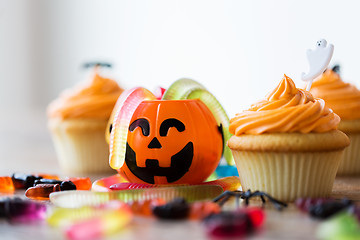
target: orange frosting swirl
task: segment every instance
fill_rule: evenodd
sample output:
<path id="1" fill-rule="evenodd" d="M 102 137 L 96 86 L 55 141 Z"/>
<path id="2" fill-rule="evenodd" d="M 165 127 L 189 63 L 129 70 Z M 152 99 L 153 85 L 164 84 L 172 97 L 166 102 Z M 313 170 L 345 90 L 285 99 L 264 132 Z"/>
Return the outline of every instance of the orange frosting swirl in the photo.
<path id="1" fill-rule="evenodd" d="M 265 99 L 254 104 L 249 109 L 238 114 L 230 120 L 229 132 L 238 136 L 242 134 L 282 133 L 299 132 L 301 133 L 318 132 L 326 132 L 337 128 L 340 119 L 338 115 L 334 114 L 332 110 L 326 107 L 324 100 L 315 98 L 309 92 L 297 88 L 291 78 L 284 75 L 283 79 L 275 89 L 267 95 Z"/>
<path id="2" fill-rule="evenodd" d="M 349 120 L 360 119 L 360 92 L 354 85 L 347 83 L 343 82 L 339 74 L 331 70 L 327 70 L 322 76 L 318 78 L 313 82 L 312 87 L 310 91 L 314 96 L 324 99 L 327 107 L 329 107 L 344 120 Z"/>
<path id="3" fill-rule="evenodd" d="M 68 89 L 61 93 L 59 98 L 50 103 L 47 111 L 48 117 L 64 119 L 96 119 L 107 120 L 110 116 L 113 108 L 119 96 L 123 91 L 115 81 L 110 79 L 104 78 L 95 73 L 94 78 L 90 81 L 85 82 L 78 85 L 72 89 Z"/>

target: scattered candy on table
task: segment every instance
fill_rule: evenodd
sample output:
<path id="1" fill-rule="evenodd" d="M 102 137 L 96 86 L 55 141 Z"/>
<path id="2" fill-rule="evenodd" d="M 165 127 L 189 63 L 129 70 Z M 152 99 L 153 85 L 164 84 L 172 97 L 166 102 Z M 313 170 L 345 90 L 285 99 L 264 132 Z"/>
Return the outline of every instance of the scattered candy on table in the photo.
<path id="1" fill-rule="evenodd" d="M 360 240 L 360 224 L 356 216 L 345 211 L 338 214 L 332 217 L 325 221 L 321 222 L 317 230 L 316 236 L 320 239 L 329 240 Z"/>
<path id="2" fill-rule="evenodd" d="M 245 236 L 254 232 L 255 230 L 263 225 L 265 218 L 265 213 L 263 209 L 257 208 L 245 208 L 234 211 L 226 211 L 216 214 L 210 215 L 204 219 L 204 223 L 207 234 L 211 236 L 218 237 L 240 237 Z"/>
<path id="3" fill-rule="evenodd" d="M 70 181 L 59 181 L 56 180 L 52 181 L 48 181 L 51 182 L 58 182 L 56 183 L 39 183 L 37 184 L 33 187 L 28 188 L 25 193 L 25 196 L 31 199 L 38 200 L 47 200 L 49 199 L 49 195 L 53 192 L 65 191 L 72 190 L 76 190 L 76 188 L 75 184 Z M 48 182 L 46 179 L 46 181 L 42 181 L 44 182 Z"/>
<path id="4" fill-rule="evenodd" d="M 104 192 L 82 191 L 73 191 L 55 192 L 50 194 L 50 200 L 55 206 L 74 208 L 86 205 L 95 205 L 107 202 L 113 200 L 121 200 L 125 202 L 136 201 L 151 199 L 161 198 L 167 201 L 169 201 L 177 197 L 182 197 L 191 202 L 200 200 L 211 199 L 217 196 L 223 192 L 223 190 L 220 186 L 214 185 L 196 185 L 190 186 L 167 187 L 143 189 L 138 189 Z"/>
<path id="5" fill-rule="evenodd" d="M 12 180 L 11 177 L 5 176 L 1 177 L 0 178 L 0 193 L 13 193 L 15 190 L 15 188 Z"/>
<path id="6" fill-rule="evenodd" d="M 42 178 L 41 176 L 35 176 L 30 174 L 18 173 L 14 173 L 12 176 L 12 180 L 16 189 L 26 189 L 33 186 L 36 179 L 37 180 L 38 180 Z"/>
<path id="7" fill-rule="evenodd" d="M 311 217 L 321 219 L 326 219 L 330 217 L 343 210 L 352 206 L 353 202 L 347 199 L 338 200 L 329 198 L 300 198 L 295 201 L 295 205 L 301 210 L 309 213 Z"/>
<path id="8" fill-rule="evenodd" d="M 174 220 L 185 219 L 198 220 L 213 214 L 219 213 L 221 211 L 221 207 L 217 204 L 211 201 L 199 201 L 192 203 L 188 203 L 185 199 L 181 198 L 176 198 L 171 201 L 167 203 L 163 204 L 159 204 L 153 207 L 152 211 L 154 215 L 160 219 L 169 219 Z"/>
<path id="9" fill-rule="evenodd" d="M 24 200 L 19 198 L 5 198 L 0 200 L 0 218 L 5 218 L 12 222 L 28 222 L 36 220 L 40 220 L 45 219 L 46 215 L 46 209 L 47 209 L 45 204 L 28 200 Z"/>
<path id="10" fill-rule="evenodd" d="M 166 204 L 154 207 L 153 211 L 154 215 L 161 219 L 184 219 L 188 217 L 190 210 L 190 206 L 186 201 L 185 199 L 181 198 L 176 198 Z"/>
<path id="11" fill-rule="evenodd" d="M 109 187 L 112 190 L 116 190 L 135 189 L 149 188 L 166 187 L 189 186 L 197 186 L 194 184 L 152 184 L 132 183 L 127 182 L 125 183 L 118 183 L 114 184 Z M 228 191 L 226 190 L 232 191 L 237 190 L 240 186 L 240 181 L 238 177 L 232 176 L 231 177 L 227 177 L 207 182 L 204 182 L 196 185 L 202 186 L 200 185 L 217 185 L 222 187 L 224 191 Z"/>
<path id="12" fill-rule="evenodd" d="M 46 220 L 51 226 L 60 227 L 64 230 L 66 236 L 70 239 L 98 239 L 114 233 L 126 226 L 132 220 L 132 215 L 129 206 L 119 201 L 111 201 L 105 204 L 96 206 L 87 206 L 75 209 L 61 208 L 55 208 Z"/>
<path id="13" fill-rule="evenodd" d="M 17 189 L 26 189 L 25 196 L 31 199 L 38 200 L 48 200 L 51 192 L 70 190 L 90 190 L 92 186 L 90 178 L 86 177 L 67 177 L 65 181 L 61 181 L 57 175 L 45 174 L 35 174 L 37 175 L 30 174 L 18 173 L 14 173 L 11 177 L 7 176 L 0 177 L 0 193 L 13 193 Z"/>
<path id="14" fill-rule="evenodd" d="M 90 190 L 92 186 L 92 183 L 89 177 L 69 177 L 71 178 L 66 178 L 66 181 L 70 181 L 76 185 L 76 189 L 79 190 Z"/>
<path id="15" fill-rule="evenodd" d="M 166 204 L 166 201 L 160 198 L 156 199 L 154 199 L 135 201 L 129 202 L 128 204 L 131 209 L 132 213 L 137 215 L 148 216 L 152 216 L 153 214 L 153 208 L 157 206 Z"/>

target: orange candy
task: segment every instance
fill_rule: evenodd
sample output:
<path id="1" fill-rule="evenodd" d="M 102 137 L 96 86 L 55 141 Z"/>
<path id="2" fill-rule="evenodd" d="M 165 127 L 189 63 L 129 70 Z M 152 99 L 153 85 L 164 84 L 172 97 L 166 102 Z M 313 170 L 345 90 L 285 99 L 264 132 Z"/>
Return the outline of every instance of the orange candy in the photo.
<path id="1" fill-rule="evenodd" d="M 11 177 L 7 176 L 3 176 L 5 177 L 0 177 L 0 192 L 3 193 L 10 193 L 14 192 L 15 188 L 12 180 Z"/>
<path id="2" fill-rule="evenodd" d="M 60 180 L 59 176 L 50 174 L 37 173 L 32 175 L 37 176 L 47 179 L 51 179 Z"/>
<path id="3" fill-rule="evenodd" d="M 156 206 L 162 205 L 166 203 L 166 201 L 162 199 L 152 199 L 154 200 L 135 201 L 129 204 L 132 212 L 135 214 L 139 215 L 148 216 L 152 216 L 152 208 L 154 208 Z"/>
<path id="4" fill-rule="evenodd" d="M 211 214 L 219 213 L 221 211 L 221 207 L 216 203 L 208 201 L 206 202 L 196 202 L 192 204 L 190 208 L 189 219 L 193 219 L 194 220 L 198 219 L 202 219 Z"/>
<path id="5" fill-rule="evenodd" d="M 89 177 L 72 177 L 65 179 L 72 182 L 75 184 L 77 190 L 91 190 L 92 184 L 92 183 Z"/>

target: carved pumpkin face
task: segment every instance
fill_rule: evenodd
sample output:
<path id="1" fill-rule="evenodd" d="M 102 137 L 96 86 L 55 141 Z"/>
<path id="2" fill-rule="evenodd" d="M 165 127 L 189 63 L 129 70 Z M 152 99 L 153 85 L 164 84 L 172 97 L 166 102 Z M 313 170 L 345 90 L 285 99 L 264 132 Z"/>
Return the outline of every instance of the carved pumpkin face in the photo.
<path id="1" fill-rule="evenodd" d="M 223 145 L 222 135 L 221 131 L 209 109 L 201 101 L 195 100 L 182 100 L 160 101 L 155 100 L 153 101 L 143 101 L 138 107 L 134 113 L 130 122 L 128 133 L 125 163 L 119 172 L 124 174 L 128 178 L 130 182 L 158 184 L 181 183 L 198 183 L 202 182 L 214 171 L 218 164 L 221 157 Z"/>

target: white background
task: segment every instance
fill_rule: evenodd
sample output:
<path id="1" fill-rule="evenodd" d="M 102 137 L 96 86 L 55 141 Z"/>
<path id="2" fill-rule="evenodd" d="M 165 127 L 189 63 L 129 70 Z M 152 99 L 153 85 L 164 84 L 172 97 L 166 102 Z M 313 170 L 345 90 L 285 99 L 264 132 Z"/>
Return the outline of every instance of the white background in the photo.
<path id="1" fill-rule="evenodd" d="M 292 77 L 299 87 L 304 85 L 300 80 L 300 73 L 308 70 L 305 52 L 307 48 L 314 48 L 318 38 L 324 38 L 336 46 L 332 63 L 341 63 L 344 80 L 360 85 L 358 58 L 360 51 L 360 4 L 355 1 L 313 1 L 309 0 L 297 1 L 194 1 L 144 1 L 64 0 L 58 1 L 36 0 L 31 1 L 11 0 L 0 0 L 0 107 L 3 113 L 9 109 L 36 109 L 45 113 L 46 105 L 57 96 L 61 91 L 87 78 L 90 72 L 80 68 L 85 61 L 102 60 L 112 62 L 114 66 L 107 76 L 114 77 L 124 89 L 140 85 L 153 91 L 156 86 L 167 87 L 178 78 L 185 77 L 193 78 L 206 86 L 221 101 L 231 118 L 236 113 L 248 108 L 251 103 L 262 98 L 279 83 L 284 73 Z"/>

